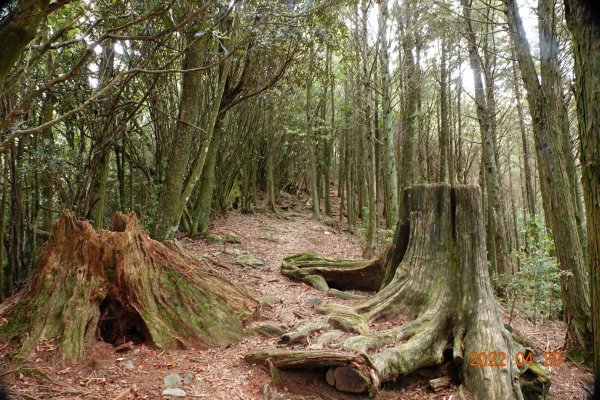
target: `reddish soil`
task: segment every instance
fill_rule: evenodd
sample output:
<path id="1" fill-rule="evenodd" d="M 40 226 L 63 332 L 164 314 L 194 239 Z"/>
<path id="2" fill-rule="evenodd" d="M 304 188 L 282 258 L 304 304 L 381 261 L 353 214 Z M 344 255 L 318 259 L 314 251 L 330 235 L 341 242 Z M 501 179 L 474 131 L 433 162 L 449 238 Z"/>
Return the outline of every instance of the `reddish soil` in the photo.
<path id="1" fill-rule="evenodd" d="M 245 353 L 253 348 L 277 345 L 277 338 L 249 334 L 247 338 L 226 348 L 162 351 L 140 345 L 127 352 L 117 353 L 112 345 L 98 342 L 88 349 L 86 360 L 74 366 L 62 361 L 53 362 L 45 357 L 52 352 L 52 342 L 38 348 L 39 360 L 16 368 L 14 362 L 3 369 L 11 391 L 17 399 L 109 399 L 113 400 L 136 399 L 160 399 L 164 388 L 163 379 L 168 373 L 191 374 L 193 381 L 183 387 L 189 398 L 222 400 L 241 399 L 247 400 L 352 399 L 364 399 L 368 397 L 345 395 L 332 389 L 324 382 L 323 374 L 283 372 L 283 382 L 278 388 L 274 385 L 266 368 L 247 364 L 242 358 Z M 182 239 L 184 246 L 195 255 L 207 258 L 225 276 L 259 296 L 272 296 L 270 303 L 262 306 L 260 320 L 248 324 L 248 331 L 267 323 L 291 329 L 308 320 L 317 318 L 313 303 L 325 302 L 348 303 L 353 301 L 335 299 L 301 283 L 292 281 L 280 274 L 279 267 L 284 257 L 298 252 L 311 251 L 334 257 L 361 257 L 361 239 L 357 236 L 338 231 L 333 219 L 328 223 L 312 220 L 306 210 L 291 207 L 291 211 L 282 212 L 281 217 L 262 213 L 248 215 L 232 212 L 213 221 L 211 232 L 223 236 L 232 232 L 241 240 L 241 244 L 208 245 L 203 239 Z M 453 385 L 447 390 L 434 394 L 428 386 L 428 380 L 441 374 L 438 368 L 384 387 L 379 398 L 383 400 L 400 399 L 459 399 L 457 386 Z M 561 366 L 550 369 L 552 384 L 549 400 L 584 399 L 583 386 L 592 383 L 589 371 L 566 360 Z M 535 343 L 537 352 L 559 350 L 564 338 L 564 324 L 557 322 L 548 322 L 534 326 L 526 320 L 515 318 L 511 324 Z M 239 254 L 248 254 L 265 262 L 263 266 L 243 266 L 235 263 Z M 6 346 L 2 353 L 7 354 L 9 350 Z M 472 398 L 466 392 L 464 398 Z"/>

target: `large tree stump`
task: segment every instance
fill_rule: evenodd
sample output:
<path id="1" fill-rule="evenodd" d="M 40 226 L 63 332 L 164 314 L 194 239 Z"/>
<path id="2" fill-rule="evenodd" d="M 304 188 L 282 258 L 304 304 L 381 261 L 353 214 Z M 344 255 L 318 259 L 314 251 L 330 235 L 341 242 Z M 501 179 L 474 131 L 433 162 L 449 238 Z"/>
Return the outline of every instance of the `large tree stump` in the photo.
<path id="1" fill-rule="evenodd" d="M 319 266 L 316 258 L 304 256 L 288 260 L 283 269 L 295 268 L 293 276 L 304 279 L 309 275 L 319 277 L 331 287 L 345 288 L 365 286 L 364 281 L 356 280 L 366 269 L 378 274 L 379 278 L 366 281 L 376 287 L 378 283 L 383 286 L 375 295 L 353 306 L 325 305 L 318 309 L 325 316 L 322 321 L 309 323 L 283 337 L 280 343 L 300 343 L 308 338 L 312 345 L 307 349 L 281 350 L 263 349 L 246 354 L 247 362 L 268 361 L 278 368 L 325 368 L 327 381 L 341 391 L 375 393 L 382 382 L 392 381 L 421 368 L 442 364 L 446 358 L 453 360 L 458 366 L 465 384 L 479 399 L 522 399 L 525 392 L 534 395 L 547 391 L 548 378 L 538 365 L 517 367 L 515 361 L 516 353 L 527 351 L 516 342 L 501 322 L 490 282 L 486 260 L 485 235 L 480 207 L 480 192 L 477 186 L 453 186 L 437 184 L 415 186 L 404 191 L 400 221 L 394 242 L 384 254 L 370 262 L 352 264 L 347 261 L 337 267 L 331 259 Z M 471 367 L 471 352 L 504 353 L 506 366 Z M 410 320 L 387 329 L 378 329 L 377 322 L 394 320 Z M 342 278 L 345 269 L 350 279 Z"/>
<path id="2" fill-rule="evenodd" d="M 85 345 L 97 339 L 118 345 L 130 341 L 147 344 L 161 348 L 184 348 L 195 345 L 208 346 L 227 344 L 241 337 L 242 323 L 256 309 L 257 303 L 249 294 L 216 275 L 205 265 L 174 244 L 166 245 L 153 240 L 141 229 L 134 214 L 115 214 L 110 231 L 95 231 L 87 221 L 77 220 L 71 213 L 63 212 L 59 221 L 55 222 L 52 235 L 31 280 L 24 290 L 1 309 L 0 314 L 7 322 L 0 327 L 0 335 L 7 339 L 22 340 L 22 351 L 26 357 L 35 352 L 36 344 L 45 339 L 56 339 L 58 354 L 69 359 L 77 359 L 83 356 Z"/>

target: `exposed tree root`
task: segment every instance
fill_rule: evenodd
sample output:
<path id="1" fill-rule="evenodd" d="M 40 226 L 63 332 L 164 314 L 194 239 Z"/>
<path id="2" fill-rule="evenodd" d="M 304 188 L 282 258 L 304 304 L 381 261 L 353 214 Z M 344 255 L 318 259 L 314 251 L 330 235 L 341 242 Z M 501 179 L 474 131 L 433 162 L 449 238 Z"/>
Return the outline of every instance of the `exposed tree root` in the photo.
<path id="1" fill-rule="evenodd" d="M 516 342 L 501 322 L 489 279 L 486 260 L 485 237 L 480 209 L 480 196 L 478 186 L 417 185 L 404 191 L 400 221 L 393 245 L 379 257 L 368 262 L 336 261 L 308 254 L 287 258 L 282 269 L 285 274 L 312 284 L 316 280 L 336 288 L 382 288 L 375 295 L 353 306 L 323 305 L 317 309 L 325 316 L 321 321 L 309 323 L 283 336 L 280 343 L 290 345 L 308 342 L 308 349 L 300 351 L 271 350 L 265 349 L 247 354 L 246 359 L 251 362 L 270 360 L 277 368 L 327 368 L 326 380 L 340 391 L 375 393 L 382 382 L 391 381 L 425 367 L 438 365 L 449 359 L 459 366 L 464 383 L 479 399 L 521 399 L 547 393 L 549 382 L 547 375 L 539 365 L 517 367 L 515 360 L 518 352 L 526 353 L 525 349 Z M 411 321 L 385 330 L 377 330 L 377 322 L 393 320 L 401 315 Z M 502 354 L 506 356 L 485 357 L 485 366 L 471 366 L 473 354 Z M 490 361 L 501 366 L 487 366 Z"/>
<path id="2" fill-rule="evenodd" d="M 129 341 L 146 343 L 161 348 L 183 348 L 194 345 L 212 346 L 229 343 L 241 337 L 242 321 L 251 315 L 257 307 L 257 302 L 247 293 L 207 270 L 206 266 L 174 243 L 165 245 L 149 238 L 140 227 L 134 214 L 127 215 L 118 213 L 113 218 L 111 231 L 95 231 L 88 222 L 78 220 L 70 213 L 64 212 L 55 224 L 52 236 L 31 281 L 15 301 L 9 302 L 0 312 L 0 316 L 8 321 L 0 327 L 0 333 L 5 339 L 22 340 L 22 352 L 27 356 L 35 353 L 36 345 L 45 339 L 56 339 L 58 354 L 69 359 L 77 359 L 83 356 L 85 344 L 98 339 L 118 345 Z"/>

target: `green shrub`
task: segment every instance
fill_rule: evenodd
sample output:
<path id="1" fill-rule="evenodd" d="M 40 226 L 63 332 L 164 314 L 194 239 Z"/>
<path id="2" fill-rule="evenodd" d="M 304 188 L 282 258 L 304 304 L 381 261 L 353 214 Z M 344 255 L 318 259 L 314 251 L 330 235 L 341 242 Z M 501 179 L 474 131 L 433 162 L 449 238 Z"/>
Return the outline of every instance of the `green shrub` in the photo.
<path id="1" fill-rule="evenodd" d="M 522 307 L 528 318 L 533 319 L 534 323 L 541 319 L 548 319 L 558 317 L 562 309 L 560 277 L 565 272 L 561 272 L 554 254 L 554 246 L 550 230 L 546 228 L 538 218 L 533 218 L 524 227 L 522 231 L 525 243 L 523 247 L 512 254 L 518 260 L 519 268 L 515 275 L 501 274 L 494 277 L 495 283 L 499 289 L 508 294 L 512 304 L 516 302 Z"/>

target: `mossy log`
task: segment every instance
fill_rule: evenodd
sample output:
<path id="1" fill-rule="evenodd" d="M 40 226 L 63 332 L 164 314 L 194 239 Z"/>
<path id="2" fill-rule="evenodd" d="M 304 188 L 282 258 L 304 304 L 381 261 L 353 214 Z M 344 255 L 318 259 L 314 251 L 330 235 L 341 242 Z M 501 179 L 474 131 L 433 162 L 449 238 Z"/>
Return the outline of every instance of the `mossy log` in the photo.
<path id="1" fill-rule="evenodd" d="M 403 191 L 403 208 L 394 243 L 381 256 L 369 262 L 352 265 L 347 261 L 336 269 L 335 263 L 328 260 L 326 265 L 319 266 L 316 257 L 311 257 L 311 266 L 306 265 L 307 255 L 291 259 L 298 271 L 306 271 L 337 287 L 342 280 L 347 288 L 362 287 L 363 282 L 357 281 L 356 269 L 372 268 L 381 278 L 381 289 L 374 295 L 352 306 L 322 305 L 317 310 L 325 316 L 321 321 L 309 323 L 283 336 L 280 343 L 318 343 L 319 347 L 309 346 L 306 350 L 296 349 L 288 351 L 264 349 L 250 353 L 245 357 L 250 363 L 269 359 L 276 368 L 313 368 L 317 359 L 318 366 L 327 368 L 326 380 L 340 391 L 376 393 L 381 383 L 394 380 L 424 367 L 439 365 L 450 358 L 457 365 L 466 386 L 480 399 L 521 399 L 547 392 L 549 384 L 548 377 L 539 365 L 518 367 L 515 362 L 517 353 L 526 351 L 505 328 L 501 321 L 491 286 L 486 260 L 485 234 L 480 206 L 480 189 L 476 186 L 450 186 L 446 184 L 414 186 Z M 505 366 L 471 366 L 471 353 L 505 353 Z M 376 327 L 380 321 L 409 320 L 386 329 Z M 345 269 L 351 279 L 339 278 Z"/>
<path id="2" fill-rule="evenodd" d="M 26 357 L 35 353 L 36 345 L 44 339 L 55 339 L 58 355 L 75 361 L 84 355 L 85 345 L 97 339 L 118 345 L 130 341 L 147 344 L 159 348 L 186 348 L 194 346 L 215 346 L 229 343 L 242 337 L 243 320 L 253 315 L 258 303 L 247 293 L 212 272 L 209 267 L 187 253 L 175 243 L 165 244 L 152 240 L 141 228 L 134 214 L 115 213 L 110 231 L 95 231 L 87 221 L 77 220 L 70 212 L 63 212 L 59 220 L 55 222 L 51 238 L 29 284 L 0 310 L 0 316 L 7 321 L 0 329 L 0 335 L 6 339 L 22 341 L 22 355 Z"/>

